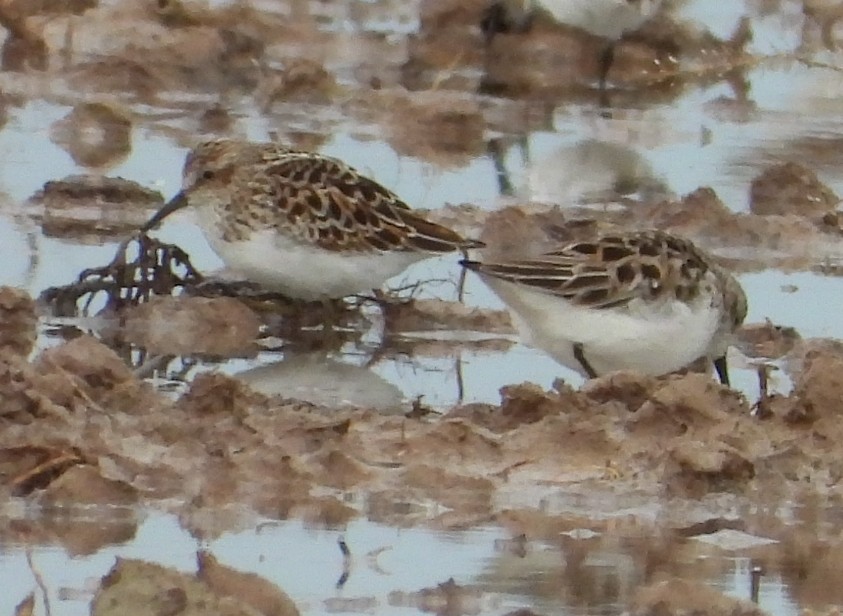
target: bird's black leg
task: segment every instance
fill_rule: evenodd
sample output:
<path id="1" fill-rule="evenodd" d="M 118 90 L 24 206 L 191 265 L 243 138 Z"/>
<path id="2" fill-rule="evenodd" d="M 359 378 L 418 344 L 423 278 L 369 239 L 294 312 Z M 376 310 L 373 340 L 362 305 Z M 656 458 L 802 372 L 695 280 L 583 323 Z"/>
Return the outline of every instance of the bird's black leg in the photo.
<path id="1" fill-rule="evenodd" d="M 490 44 L 495 35 L 499 33 L 526 32 L 530 30 L 532 25 L 532 11 L 527 8 L 524 14 L 511 14 L 506 5 L 499 0 L 493 0 L 486 8 L 483 13 L 480 24 L 481 33 L 483 33 L 486 44 Z"/>
<path id="2" fill-rule="evenodd" d="M 487 154 L 492 161 L 494 166 L 498 182 L 499 194 L 503 196 L 512 196 L 514 193 L 514 188 L 504 161 L 505 155 L 500 138 L 491 138 L 487 145 Z"/>
<path id="3" fill-rule="evenodd" d="M 598 376 L 596 372 L 589 363 L 584 354 L 583 345 L 580 343 L 573 343 L 573 350 L 574 356 L 580 364 L 588 377 L 592 379 Z"/>
<path id="4" fill-rule="evenodd" d="M 605 90 L 609 71 L 610 70 L 614 60 L 615 46 L 615 42 L 613 41 L 607 44 L 602 51 L 599 58 L 599 87 L 601 91 Z"/>
<path id="5" fill-rule="evenodd" d="M 609 107 L 609 98 L 607 90 L 607 83 L 608 75 L 614 60 L 615 48 L 616 43 L 613 41 L 607 44 L 602 51 L 599 58 L 599 80 L 598 84 L 599 88 L 600 104 L 601 107 Z"/>
<path id="6" fill-rule="evenodd" d="M 506 9 L 501 2 L 493 1 L 487 7 L 483 13 L 480 25 L 481 30 L 487 44 L 491 42 L 492 38 L 499 33 L 509 31 L 509 26 L 507 20 L 507 13 Z"/>
<path id="7" fill-rule="evenodd" d="M 720 381 L 723 385 L 730 386 L 730 382 L 728 374 L 727 361 L 725 353 L 724 355 L 714 359 L 713 363 L 718 376 Z"/>

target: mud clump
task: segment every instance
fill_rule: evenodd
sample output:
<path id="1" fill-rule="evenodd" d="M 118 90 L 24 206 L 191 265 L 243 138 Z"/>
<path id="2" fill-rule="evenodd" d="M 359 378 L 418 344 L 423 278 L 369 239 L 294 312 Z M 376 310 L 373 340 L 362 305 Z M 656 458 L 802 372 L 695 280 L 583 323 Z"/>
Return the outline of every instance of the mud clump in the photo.
<path id="1" fill-rule="evenodd" d="M 259 336 L 262 322 L 256 314 L 241 302 L 235 298 L 169 297 L 154 297 L 150 301 L 130 308 L 124 312 L 120 329 L 126 340 L 153 353 L 179 356 L 206 355 L 221 357 L 231 357 L 255 354 L 255 342 Z"/>
<path id="2" fill-rule="evenodd" d="M 33 348 L 37 337 L 37 317 L 35 309 L 35 303 L 25 291 L 9 287 L 0 287 L 0 355 L 5 358 L 12 356 L 27 356 Z"/>
<path id="3" fill-rule="evenodd" d="M 592 219 L 576 219 L 568 217 L 557 208 L 535 211 L 523 206 L 515 205 L 500 208 L 489 214 L 485 221 L 480 239 L 488 245 L 483 251 L 484 259 L 502 261 L 533 257 L 555 249 L 559 246 L 576 241 L 590 241 L 596 238 L 598 231 L 597 221 Z"/>
<path id="4" fill-rule="evenodd" d="M 785 215 L 794 214 L 818 219 L 835 208 L 839 201 L 837 195 L 817 178 L 816 173 L 800 164 L 789 162 L 768 168 L 753 180 L 750 187 L 750 212 L 759 215 Z"/>
<path id="5" fill-rule="evenodd" d="M 220 415 L 239 417 L 245 416 L 248 410 L 254 407 L 257 402 L 265 402 L 262 396 L 255 394 L 238 381 L 219 374 L 200 374 L 194 379 L 188 392 L 182 397 L 181 402 L 188 414 L 197 416 Z"/>
<path id="6" fill-rule="evenodd" d="M 47 181 L 43 188 L 30 198 L 30 202 L 43 205 L 49 209 L 53 208 L 58 209 L 79 207 L 91 202 L 108 205 L 117 208 L 158 208 L 165 202 L 160 192 L 146 188 L 133 181 L 120 178 L 112 178 L 99 175 L 72 175 L 60 180 Z"/>
<path id="7" fill-rule="evenodd" d="M 843 412 L 843 356 L 822 348 L 809 348 L 804 354 L 803 367 L 796 379 L 794 390 L 794 396 L 798 402 L 788 415 L 788 420 L 796 424 L 811 424 L 817 421 L 824 422 L 837 422 Z"/>
<path id="8" fill-rule="evenodd" d="M 296 616 L 300 613 L 291 599 L 276 586 L 254 575 L 244 574 L 220 565 L 209 555 L 200 556 L 200 571 L 198 575 L 183 574 L 172 569 L 142 561 L 120 559 L 103 579 L 92 603 L 91 615 L 108 616 L 128 613 L 153 616 L 164 614 L 201 614 L 221 616 L 249 616 L 257 613 L 281 616 Z"/>
<path id="9" fill-rule="evenodd" d="M 42 504 L 55 506 L 90 505 L 129 506 L 136 504 L 139 500 L 138 490 L 122 481 L 114 480 L 103 477 L 97 468 L 91 465 L 76 465 L 65 472 L 57 479 L 51 483 L 39 500 Z"/>
<path id="10" fill-rule="evenodd" d="M 483 610 L 483 593 L 478 589 L 471 586 L 457 584 L 452 578 L 434 587 L 424 588 L 414 592 L 393 591 L 389 594 L 388 601 L 390 606 L 404 608 L 413 608 L 425 613 L 458 614 L 481 614 Z"/>
<path id="11" fill-rule="evenodd" d="M 404 332 L 442 330 L 468 330 L 490 332 L 512 333 L 514 330 L 508 312 L 487 310 L 471 307 L 464 304 L 432 299 L 412 299 L 408 301 L 384 302 L 381 307 L 387 329 L 391 332 Z"/>
<path id="12" fill-rule="evenodd" d="M 502 430 L 512 430 L 523 424 L 538 422 L 548 416 L 557 415 L 561 412 L 570 412 L 572 408 L 584 409 L 581 397 L 568 387 L 562 386 L 561 390 L 557 390 L 557 395 L 544 391 L 538 386 L 527 383 L 502 388 L 501 393 L 500 424 L 496 421 L 490 427 Z"/>
<path id="13" fill-rule="evenodd" d="M 698 498 L 710 492 L 718 492 L 739 490 L 749 481 L 755 477 L 755 469 L 752 463 L 734 448 L 724 443 L 708 444 L 692 438 L 687 438 L 675 443 L 669 452 L 669 462 L 666 469 L 666 484 L 670 492 L 679 493 L 691 498 Z"/>
<path id="14" fill-rule="evenodd" d="M 483 153 L 485 146 L 484 136 L 485 124 L 481 108 L 476 102 L 441 92 L 417 92 L 410 96 L 389 92 L 380 94 L 385 114 L 383 118 L 388 129 L 387 139 L 398 154 L 428 160 L 444 168 L 454 167 L 459 168 Z"/>
<path id="15" fill-rule="evenodd" d="M 45 235 L 98 244 L 134 231 L 164 202 L 160 192 L 146 188 L 135 182 L 117 177 L 87 174 L 69 176 L 62 179 L 49 181 L 27 201 L 29 205 L 42 208 L 42 229 Z"/>
<path id="16" fill-rule="evenodd" d="M 55 388 L 50 392 L 54 401 L 69 409 L 83 412 L 92 404 L 110 412 L 130 412 L 135 411 L 140 400 L 142 386 L 119 356 L 115 352 L 92 337 L 80 336 L 59 347 L 46 350 L 37 360 L 36 367 Z"/>
<path id="17" fill-rule="evenodd" d="M 763 323 L 749 324 L 743 325 L 737 332 L 740 342 L 741 349 L 747 356 L 774 359 L 782 357 L 792 351 L 801 339 L 795 328 L 776 325 L 769 321 Z"/>
<path id="18" fill-rule="evenodd" d="M 703 616 L 764 616 L 765 612 L 752 603 L 727 596 L 705 585 L 679 579 L 671 579 L 652 584 L 640 589 L 636 594 L 630 607 L 630 614 L 634 616 L 675 616 L 691 613 Z"/>
<path id="19" fill-rule="evenodd" d="M 253 608 L 260 614 L 279 616 L 298 616 L 300 612 L 290 597 L 275 585 L 255 574 L 241 572 L 223 565 L 209 552 L 201 551 L 197 554 L 198 572 L 198 579 L 204 582 L 213 592 L 222 597 L 229 597 Z"/>
<path id="20" fill-rule="evenodd" d="M 308 58 L 301 58 L 289 61 L 283 71 L 264 80 L 259 87 L 256 97 L 262 109 L 269 110 L 275 101 L 287 103 L 297 102 L 302 103 L 328 103 L 339 91 L 339 87 L 333 75 L 327 71 L 322 64 Z"/>
<path id="21" fill-rule="evenodd" d="M 127 114 L 103 103 L 83 103 L 78 105 L 65 117 L 54 124 L 51 129 L 51 139 L 68 153 L 78 165 L 90 168 L 98 168 L 114 166 L 126 158 L 131 153 L 131 139 L 132 123 Z"/>

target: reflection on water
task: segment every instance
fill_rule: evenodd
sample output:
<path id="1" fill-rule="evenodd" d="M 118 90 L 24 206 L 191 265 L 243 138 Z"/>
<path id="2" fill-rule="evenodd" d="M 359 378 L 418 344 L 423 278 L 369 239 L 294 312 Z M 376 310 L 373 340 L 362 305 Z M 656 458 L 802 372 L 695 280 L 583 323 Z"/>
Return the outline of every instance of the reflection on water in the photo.
<path id="1" fill-rule="evenodd" d="M 373 408 L 385 413 L 396 413 L 409 411 L 400 389 L 366 368 L 326 357 L 319 352 L 299 355 L 294 355 L 281 361 L 256 367 L 237 373 L 236 377 L 245 382 L 254 390 L 267 395 L 275 395 L 307 401 L 314 404 L 340 408 L 348 406 L 366 408 Z"/>
<path id="2" fill-rule="evenodd" d="M 668 198 L 672 196 L 642 154 L 627 146 L 616 143 L 587 138 L 572 144 L 567 144 L 537 158 L 529 152 L 529 140 L 518 143 L 526 177 L 519 183 L 510 178 L 506 168 L 505 154 L 498 146 L 491 151 L 500 174 L 502 194 L 512 194 L 530 201 L 576 205 L 597 204 L 604 206 L 637 193 L 639 198 L 649 200 Z M 521 188 L 513 188 L 513 184 L 522 184 Z"/>
<path id="3" fill-rule="evenodd" d="M 432 601 L 430 594 L 453 577 L 462 605 L 476 606 L 478 611 L 440 613 L 504 614 L 519 607 L 529 607 L 537 613 L 620 614 L 626 610 L 641 589 L 675 578 L 710 586 L 738 599 L 750 599 L 752 568 L 762 567 L 758 606 L 769 613 L 786 616 L 798 613 L 794 601 L 819 608 L 840 601 L 835 590 L 823 587 L 837 560 L 839 540 L 815 543 L 793 552 L 808 526 L 780 529 L 781 540 L 756 548 L 713 547 L 677 529 L 666 530 L 617 518 L 614 524 L 596 525 L 581 518 L 550 517 L 528 529 L 529 538 L 492 527 L 467 531 L 394 528 L 358 519 L 342 529 L 319 528 L 294 521 L 241 520 L 241 529 L 200 541 L 181 528 L 175 516 L 150 512 L 139 519 L 93 511 L 80 518 L 71 514 L 42 512 L 25 520 L 5 518 L 5 547 L 0 553 L 0 577 L 5 592 L 0 593 L 0 613 L 7 614 L 32 591 L 40 606 L 46 594 L 53 616 L 84 614 L 116 558 L 145 560 L 195 575 L 199 550 L 209 550 L 221 565 L 245 572 L 254 572 L 289 595 L 302 613 L 353 612 L 362 605 L 379 614 L 411 614 Z M 337 542 L 344 541 L 350 554 L 345 558 Z M 83 547 L 75 537 L 91 537 Z M 823 556 L 807 559 L 807 549 Z"/>

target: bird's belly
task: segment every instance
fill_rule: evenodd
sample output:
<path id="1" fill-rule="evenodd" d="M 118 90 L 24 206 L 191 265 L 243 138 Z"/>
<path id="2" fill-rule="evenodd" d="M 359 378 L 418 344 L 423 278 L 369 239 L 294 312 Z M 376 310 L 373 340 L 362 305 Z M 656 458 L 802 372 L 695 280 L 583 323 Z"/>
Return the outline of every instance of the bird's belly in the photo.
<path id="1" fill-rule="evenodd" d="M 641 26 L 655 11 L 659 3 L 651 0 L 643 2 L 629 2 L 625 0 L 541 0 L 540 4 L 558 21 L 584 30 L 592 34 L 612 40 L 618 40 L 625 32 L 634 30 Z"/>
<path id="2" fill-rule="evenodd" d="M 229 268 L 247 279 L 292 298 L 308 300 L 339 298 L 355 293 L 369 291 L 401 272 L 413 263 L 428 256 L 420 253 L 398 251 L 382 253 L 376 252 L 347 252 L 331 251 L 290 239 L 272 230 L 261 230 L 250 234 L 248 239 L 230 242 L 219 237 L 206 235 L 212 247 Z"/>
<path id="3" fill-rule="evenodd" d="M 677 301 L 666 302 L 652 309 L 640 304 L 628 310 L 586 308 L 570 304 L 558 297 L 520 287 L 514 288 L 511 283 L 486 278 L 490 285 L 507 305 L 525 342 L 547 353 L 558 362 L 582 373 L 584 369 L 574 355 L 573 344 L 581 344 L 584 357 L 598 375 L 622 369 L 634 369 L 646 374 L 660 375 L 682 368 L 707 353 L 719 322 L 719 313 L 704 297 L 691 306 Z"/>

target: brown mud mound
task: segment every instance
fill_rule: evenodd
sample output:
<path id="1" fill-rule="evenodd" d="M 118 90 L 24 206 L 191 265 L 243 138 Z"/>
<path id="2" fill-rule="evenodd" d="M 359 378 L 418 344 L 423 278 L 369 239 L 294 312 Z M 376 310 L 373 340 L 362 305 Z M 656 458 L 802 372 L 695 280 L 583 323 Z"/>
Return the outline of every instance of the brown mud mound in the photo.
<path id="1" fill-rule="evenodd" d="M 37 335 L 36 327 L 37 323 L 37 317 L 35 309 L 35 303 L 29 295 L 21 290 L 8 287 L 0 287 L 0 350 L 4 356 L 25 356 L 30 353 L 35 343 Z"/>
<path id="2" fill-rule="evenodd" d="M 258 338 L 261 322 L 255 313 L 237 299 L 224 297 L 216 298 L 190 297 L 181 298 L 155 297 L 148 302 L 129 308 L 123 316 L 120 328 L 127 341 L 144 348 L 151 353 L 174 355 L 204 354 L 226 357 L 255 353 L 254 342 Z"/>
<path id="3" fill-rule="evenodd" d="M 834 265 L 841 257 L 839 214 L 833 208 L 835 198 L 831 190 L 821 183 L 813 183 L 808 173 L 793 166 L 772 169 L 760 182 L 781 182 L 790 184 L 757 208 L 764 213 L 732 211 L 712 188 L 701 187 L 680 198 L 637 202 L 627 207 L 610 209 L 600 212 L 592 208 L 572 206 L 564 207 L 532 202 L 520 203 L 501 208 L 487 216 L 481 239 L 488 244 L 483 254 L 505 255 L 509 257 L 533 255 L 570 241 L 592 239 L 597 233 L 630 229 L 660 229 L 685 237 L 716 255 L 735 272 L 754 271 L 765 269 L 802 270 L 811 269 L 831 274 L 839 269 Z M 805 181 L 809 186 L 792 186 Z"/>
<path id="4" fill-rule="evenodd" d="M 92 604 L 91 614 L 98 616 L 125 614 L 158 616 L 165 614 L 236 616 L 272 615 L 277 616 L 297 616 L 300 612 L 290 598 L 276 586 L 252 574 L 244 574 L 220 565 L 209 554 L 199 553 L 200 568 L 198 576 L 189 575 L 161 566 L 141 561 L 120 559 L 103 579 Z"/>
<path id="5" fill-rule="evenodd" d="M 837 418 L 843 369 L 840 356 L 820 348 L 807 352 L 792 395 L 774 397 L 769 419 L 754 418 L 749 401 L 703 374 L 671 375 L 657 379 L 625 371 L 590 381 L 578 391 L 560 382 L 550 392 L 529 384 L 503 388 L 501 405 L 473 404 L 454 408 L 445 415 L 386 416 L 368 409 L 337 410 L 283 397 L 258 395 L 241 382 L 221 374 L 199 374 L 183 397 L 170 401 L 137 378 L 112 351 L 92 338 L 83 336 L 40 354 L 32 363 L 11 357 L 2 364 L 9 377 L 0 382 L 3 406 L 0 454 L 16 462 L 3 471 L 3 490 L 46 502 L 127 504 L 175 497 L 190 509 L 244 507 L 271 517 L 292 515 L 337 520 L 365 512 L 329 496 L 335 490 L 372 495 L 363 508 L 382 502 L 408 503 L 411 518 L 420 515 L 431 503 L 446 507 L 447 513 L 431 514 L 444 526 L 484 522 L 501 513 L 499 495 L 506 494 L 507 507 L 534 507 L 534 495 L 587 485 L 616 494 L 631 490 L 667 497 L 696 498 L 719 492 L 753 498 L 766 492 L 793 493 L 808 478 L 818 490 L 836 491 L 842 471 L 837 443 L 843 442 L 843 428 Z M 22 446 L 34 455 L 20 456 Z M 384 511 L 386 518 L 403 515 Z"/>
<path id="6" fill-rule="evenodd" d="M 668 616 L 693 613 L 702 616 L 763 616 L 764 612 L 752 603 L 728 597 L 704 585 L 678 579 L 673 579 L 656 583 L 640 589 L 634 598 L 630 613 L 635 616 Z"/>

